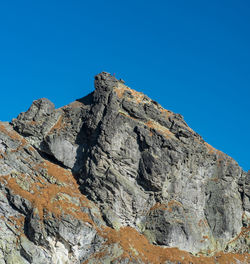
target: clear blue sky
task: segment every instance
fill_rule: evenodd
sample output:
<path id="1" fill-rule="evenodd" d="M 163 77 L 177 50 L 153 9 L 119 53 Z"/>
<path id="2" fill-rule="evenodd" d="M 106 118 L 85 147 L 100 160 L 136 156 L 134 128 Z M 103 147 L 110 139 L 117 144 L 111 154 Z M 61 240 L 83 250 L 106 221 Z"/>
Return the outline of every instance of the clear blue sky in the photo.
<path id="1" fill-rule="evenodd" d="M 201 135 L 207 142 L 231 156 L 246 170 L 250 169 L 250 0 L 161 0 L 92 1 L 76 0 L 11 1 L 3 0 L 0 4 L 0 85 L 1 89 L 0 120 L 9 121 L 22 111 L 26 111 L 33 100 L 46 96 L 59 107 L 85 95 L 93 90 L 93 76 L 102 71 L 114 72 L 118 78 L 123 78 L 130 87 L 143 92 L 170 110 L 182 114 L 189 125 Z"/>

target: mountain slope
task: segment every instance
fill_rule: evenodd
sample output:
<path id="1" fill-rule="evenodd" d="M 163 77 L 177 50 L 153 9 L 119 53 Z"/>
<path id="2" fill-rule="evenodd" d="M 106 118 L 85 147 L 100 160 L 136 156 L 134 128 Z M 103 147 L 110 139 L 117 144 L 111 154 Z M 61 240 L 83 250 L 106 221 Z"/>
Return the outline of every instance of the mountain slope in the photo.
<path id="1" fill-rule="evenodd" d="M 3 231 L 0 240 L 0 263 L 173 263 L 237 263 L 237 259 L 243 263 L 249 262 L 249 218 L 250 174 L 246 174 L 233 159 L 209 145 L 185 123 L 182 116 L 164 109 L 160 105 L 143 94 L 130 89 L 108 73 L 101 73 L 95 77 L 95 91 L 87 96 L 59 109 L 55 109 L 53 103 L 44 98 L 33 102 L 28 111 L 20 115 L 10 123 L 0 123 L 0 227 Z"/>

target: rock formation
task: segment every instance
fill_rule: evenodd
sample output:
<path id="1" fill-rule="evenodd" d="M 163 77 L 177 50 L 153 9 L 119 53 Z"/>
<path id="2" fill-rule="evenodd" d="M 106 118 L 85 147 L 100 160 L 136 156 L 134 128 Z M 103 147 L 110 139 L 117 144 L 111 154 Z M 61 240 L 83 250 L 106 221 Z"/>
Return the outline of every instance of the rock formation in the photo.
<path id="1" fill-rule="evenodd" d="M 129 88 L 108 73 L 103 72 L 95 77 L 95 91 L 84 97 L 57 110 L 47 98 L 34 101 L 30 108 L 9 123 L 4 122 L 0 124 L 0 264 L 45 264 L 138 263 L 249 263 L 250 173 L 245 173 L 232 158 L 210 146 L 186 124 L 182 116 L 164 109 L 160 105 L 143 94 Z"/>

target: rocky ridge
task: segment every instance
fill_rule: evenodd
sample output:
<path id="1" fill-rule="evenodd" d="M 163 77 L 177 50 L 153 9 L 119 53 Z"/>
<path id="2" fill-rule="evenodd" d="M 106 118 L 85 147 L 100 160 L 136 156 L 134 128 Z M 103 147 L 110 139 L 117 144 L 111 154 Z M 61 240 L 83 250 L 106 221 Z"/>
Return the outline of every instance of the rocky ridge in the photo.
<path id="1" fill-rule="evenodd" d="M 131 89 L 107 73 L 103 72 L 95 77 L 95 92 L 57 110 L 49 100 L 43 98 L 33 102 L 27 112 L 21 114 L 10 123 L 2 122 L 0 128 L 0 264 L 39 263 L 216 263 L 249 263 L 250 172 L 246 174 L 232 158 L 210 146 L 186 124 L 182 116 L 164 109 L 160 105 L 143 94 Z"/>

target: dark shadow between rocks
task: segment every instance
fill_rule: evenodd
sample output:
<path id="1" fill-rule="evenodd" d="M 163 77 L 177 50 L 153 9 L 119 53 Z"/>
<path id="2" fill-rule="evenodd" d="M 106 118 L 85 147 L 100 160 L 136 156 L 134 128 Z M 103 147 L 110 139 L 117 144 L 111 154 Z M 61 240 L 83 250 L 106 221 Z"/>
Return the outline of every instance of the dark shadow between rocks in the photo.
<path id="1" fill-rule="evenodd" d="M 93 102 L 93 93 L 95 92 L 93 92 L 89 94 L 88 95 L 83 97 L 79 99 L 76 99 L 76 101 L 77 101 L 87 106 L 87 105 L 91 105 Z"/>
<path id="2" fill-rule="evenodd" d="M 64 165 L 61 161 L 57 160 L 54 156 L 40 150 L 36 148 L 35 148 L 36 150 L 42 158 L 49 161 L 54 164 L 59 166 L 65 169 L 69 169 L 68 167 Z"/>

